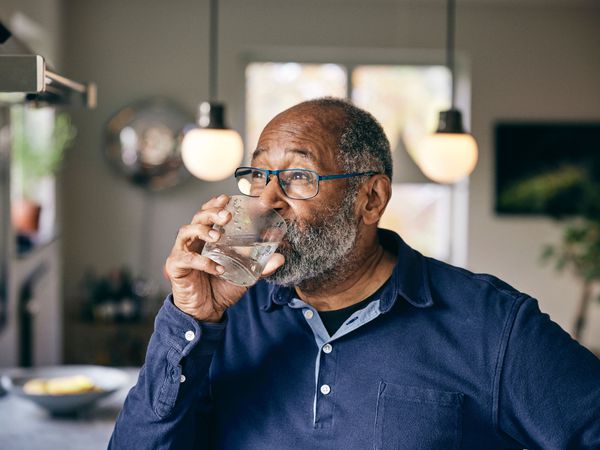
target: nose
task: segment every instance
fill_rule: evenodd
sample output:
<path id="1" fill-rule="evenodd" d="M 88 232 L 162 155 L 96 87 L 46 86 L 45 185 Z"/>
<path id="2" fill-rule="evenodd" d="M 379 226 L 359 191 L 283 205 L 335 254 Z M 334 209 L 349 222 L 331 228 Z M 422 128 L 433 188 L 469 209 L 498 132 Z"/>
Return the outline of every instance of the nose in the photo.
<path id="1" fill-rule="evenodd" d="M 270 175 L 269 181 L 262 192 L 259 197 L 262 203 L 269 207 L 278 211 L 279 212 L 284 211 L 289 205 L 286 197 L 280 185 L 279 186 L 279 181 L 276 175 Z"/>

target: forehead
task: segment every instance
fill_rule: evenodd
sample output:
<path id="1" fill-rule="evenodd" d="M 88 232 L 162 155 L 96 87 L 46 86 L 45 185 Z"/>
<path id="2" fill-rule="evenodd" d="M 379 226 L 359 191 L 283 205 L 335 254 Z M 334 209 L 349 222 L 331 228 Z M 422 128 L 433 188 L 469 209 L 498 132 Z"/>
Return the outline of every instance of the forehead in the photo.
<path id="1" fill-rule="evenodd" d="M 289 110 L 275 117 L 265 128 L 262 132 L 252 159 L 254 163 L 268 165 L 272 168 L 281 168 L 297 165 L 324 170 L 338 170 L 338 143 L 342 130 L 343 124 L 339 117 L 329 111 L 324 111 L 316 108 L 307 110 Z"/>

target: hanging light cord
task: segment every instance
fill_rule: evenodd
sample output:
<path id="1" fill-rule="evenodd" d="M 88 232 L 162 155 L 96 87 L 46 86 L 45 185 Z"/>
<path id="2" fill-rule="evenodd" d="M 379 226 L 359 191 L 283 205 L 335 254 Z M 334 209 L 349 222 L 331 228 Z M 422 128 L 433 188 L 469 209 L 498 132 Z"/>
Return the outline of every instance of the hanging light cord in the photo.
<path id="1" fill-rule="evenodd" d="M 455 27 L 455 0 L 448 0 L 447 5 L 447 66 L 450 71 L 451 77 L 451 109 L 454 109 L 455 105 L 455 90 L 456 86 L 455 79 L 454 43 Z"/>
<path id="2" fill-rule="evenodd" d="M 218 0 L 210 0 L 210 11 L 209 34 L 209 98 L 211 102 L 216 101 L 217 97 L 218 64 Z"/>

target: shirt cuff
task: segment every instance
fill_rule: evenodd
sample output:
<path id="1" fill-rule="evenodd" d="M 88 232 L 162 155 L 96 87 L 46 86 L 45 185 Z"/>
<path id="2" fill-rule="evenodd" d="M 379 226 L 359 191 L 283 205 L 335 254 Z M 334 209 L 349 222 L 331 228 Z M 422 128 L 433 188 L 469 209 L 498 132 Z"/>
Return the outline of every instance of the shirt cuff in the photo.
<path id="1" fill-rule="evenodd" d="M 228 319 L 226 311 L 221 322 L 217 323 L 200 321 L 182 311 L 174 305 L 171 293 L 165 300 L 155 319 L 155 332 L 159 334 L 162 341 L 166 343 L 184 357 L 189 355 L 193 352 L 203 354 L 213 354 L 223 340 Z"/>

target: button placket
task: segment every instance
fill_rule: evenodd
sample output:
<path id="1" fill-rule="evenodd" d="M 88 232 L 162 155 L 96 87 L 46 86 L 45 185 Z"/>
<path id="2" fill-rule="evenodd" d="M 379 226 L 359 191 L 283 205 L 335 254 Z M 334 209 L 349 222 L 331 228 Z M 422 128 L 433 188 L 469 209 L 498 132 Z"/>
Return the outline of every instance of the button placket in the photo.
<path id="1" fill-rule="evenodd" d="M 333 352 L 333 345 L 328 342 L 322 345 L 321 350 L 318 355 L 319 361 L 315 387 L 315 411 L 314 424 L 315 428 L 330 428 L 333 424 L 334 402 L 334 395 L 336 378 L 337 360 L 338 352 Z"/>
<path id="2" fill-rule="evenodd" d="M 315 366 L 313 416 L 313 427 L 321 429 L 331 428 L 333 424 L 335 378 L 338 351 L 333 352 L 333 346 L 329 342 L 331 338 L 316 311 L 307 304 L 297 299 L 293 299 L 288 305 L 294 309 L 299 309 L 305 322 L 312 331 L 317 347 Z M 328 394 L 323 394 L 320 389 L 325 383 L 329 389 Z"/>
<path id="3" fill-rule="evenodd" d="M 334 335 L 330 336 L 316 311 L 300 299 L 294 298 L 288 303 L 289 307 L 299 310 L 305 322 L 310 328 L 313 334 L 317 348 L 315 366 L 315 378 L 313 406 L 313 426 L 320 429 L 329 428 L 333 425 L 333 421 L 337 360 L 339 349 L 334 352 L 331 342 L 336 341 L 336 348 L 339 344 L 337 340 L 374 319 L 381 313 L 379 309 L 380 300 L 372 301 L 366 308 L 357 312 L 355 317 L 346 321 Z M 323 394 L 320 388 L 326 384 L 329 388 L 328 394 Z"/>

